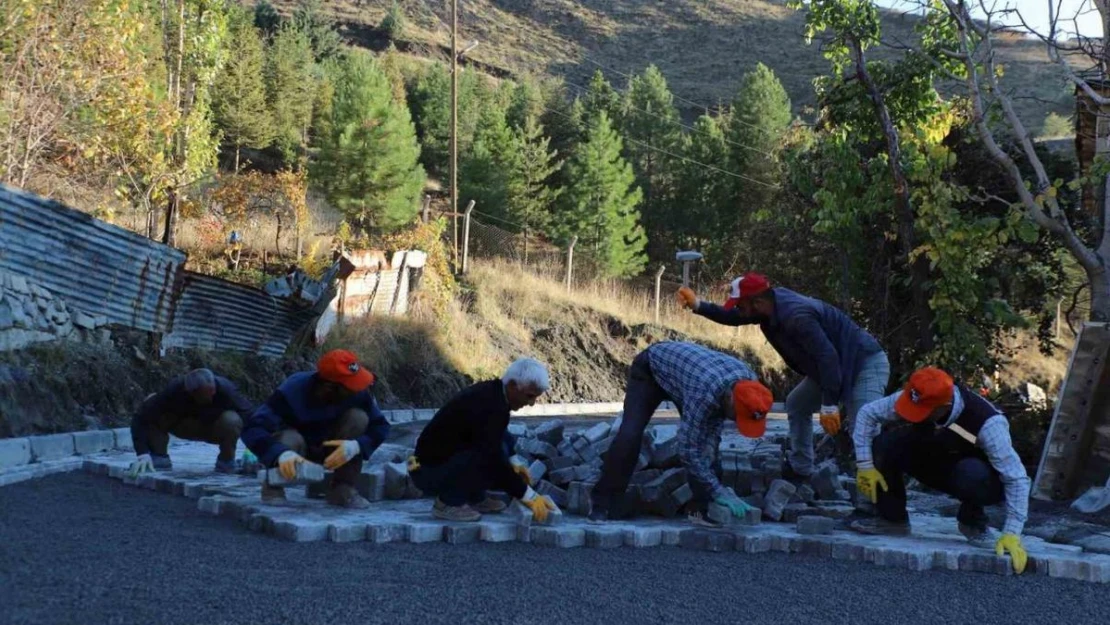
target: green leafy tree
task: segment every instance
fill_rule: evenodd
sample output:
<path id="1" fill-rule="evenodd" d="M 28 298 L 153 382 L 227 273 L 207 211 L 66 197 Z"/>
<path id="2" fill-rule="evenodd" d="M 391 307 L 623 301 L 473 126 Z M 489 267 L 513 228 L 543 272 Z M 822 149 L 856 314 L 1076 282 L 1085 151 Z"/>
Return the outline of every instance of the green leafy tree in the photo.
<path id="1" fill-rule="evenodd" d="M 481 211 L 508 220 L 508 173 L 517 169 L 516 161 L 518 157 L 513 133 L 506 121 L 504 108 L 498 106 L 483 107 L 472 148 L 460 157 L 460 170 L 459 179 L 460 195 L 463 200 L 474 200 Z"/>
<path id="2" fill-rule="evenodd" d="M 622 139 L 611 126 L 607 114 L 601 113 L 592 121 L 585 141 L 579 145 L 567 166 L 570 183 L 564 195 L 556 226 L 551 230 L 560 238 L 566 241 L 577 234 L 580 248 L 592 249 L 597 256 L 602 273 L 615 277 L 628 277 L 640 273 L 646 265 L 647 258 L 644 252 L 647 241 L 637 208 L 643 196 L 636 186 L 632 166 L 621 157 Z"/>
<path id="3" fill-rule="evenodd" d="M 624 149 L 636 175 L 636 184 L 643 192 L 642 214 L 646 231 L 654 246 L 654 252 L 663 255 L 670 252 L 672 243 L 670 232 L 678 217 L 674 201 L 674 184 L 675 160 L 672 155 L 677 153 L 681 139 L 678 111 L 673 102 L 673 97 L 661 72 L 652 64 L 640 75 L 633 76 L 624 97 L 621 133 L 625 141 Z"/>
<path id="4" fill-rule="evenodd" d="M 524 128 L 528 121 L 537 119 L 543 113 L 545 101 L 543 91 L 537 79 L 526 75 L 513 84 L 506 115 L 510 127 L 518 130 Z"/>
<path id="5" fill-rule="evenodd" d="M 588 126 L 588 122 L 604 111 L 615 126 L 620 127 L 622 117 L 622 101 L 621 94 L 613 88 L 600 69 L 594 72 L 587 86 L 587 91 L 579 97 L 583 111 L 582 123 L 584 132 Z"/>
<path id="6" fill-rule="evenodd" d="M 234 148 L 234 171 L 239 171 L 240 151 L 243 146 L 255 149 L 264 149 L 273 140 L 274 130 L 272 119 L 266 104 L 266 91 L 263 83 L 264 47 L 260 34 L 253 24 L 250 13 L 245 9 L 237 7 L 231 11 L 228 59 L 217 79 L 213 94 L 216 123 L 223 133 L 224 140 Z"/>
<path id="7" fill-rule="evenodd" d="M 551 218 L 552 206 L 564 190 L 551 184 L 552 177 L 562 166 L 562 162 L 556 160 L 557 153 L 549 150 L 550 139 L 544 136 L 543 130 L 534 117 L 529 117 L 522 128 L 513 129 L 513 151 L 515 155 L 508 170 L 506 211 L 510 220 L 524 226 L 529 232 L 545 229 Z"/>
<path id="8" fill-rule="evenodd" d="M 728 162 L 732 171 L 745 177 L 733 179 L 736 210 L 733 219 L 721 223 L 729 227 L 729 233 L 734 236 L 750 221 L 744 217 L 766 217 L 772 209 L 771 203 L 782 180 L 781 162 L 777 155 L 791 120 L 791 102 L 785 90 L 771 69 L 760 63 L 744 76 L 737 96 L 731 105 L 726 137 L 730 148 Z"/>
<path id="9" fill-rule="evenodd" d="M 272 40 L 265 70 L 268 105 L 273 117 L 275 129 L 275 143 L 286 166 L 295 165 L 305 142 L 306 130 L 312 119 L 313 102 L 316 96 L 313 55 L 310 41 L 304 32 L 287 24 L 281 28 Z"/>
<path id="10" fill-rule="evenodd" d="M 732 179 L 700 164 L 722 163 L 727 161 L 730 147 L 726 140 L 724 131 L 717 119 L 703 114 L 696 121 L 691 131 L 682 138 L 681 153 L 687 160 L 677 162 L 676 194 L 681 200 L 681 209 L 672 231 L 675 242 L 684 248 L 703 250 L 708 262 L 719 264 L 721 259 L 732 256 L 727 239 L 721 235 L 724 227 L 728 226 L 734 213 L 731 199 Z"/>
<path id="11" fill-rule="evenodd" d="M 429 172 L 437 176 L 447 176 L 449 163 L 450 121 L 451 102 L 450 97 L 450 74 L 445 65 L 437 63 L 416 78 L 409 100 L 422 148 L 422 161 Z M 493 91 L 483 77 L 472 71 L 462 71 L 459 76 L 458 113 L 458 148 L 460 156 L 471 149 L 482 108 L 492 101 Z"/>
<path id="12" fill-rule="evenodd" d="M 380 29 L 385 32 L 390 41 L 394 42 L 403 40 L 406 34 L 407 20 L 403 9 L 396 0 L 393 0 L 390 7 L 379 26 Z"/>
<path id="13" fill-rule="evenodd" d="M 254 12 L 254 25 L 267 37 L 271 37 L 277 33 L 282 24 L 282 19 L 280 15 L 271 3 L 266 0 L 261 0 L 255 5 Z"/>
<path id="14" fill-rule="evenodd" d="M 344 212 L 349 220 L 366 230 L 393 231 L 410 222 L 419 212 L 419 199 L 425 180 L 424 172 L 418 161 L 420 150 L 408 109 L 394 101 L 389 80 L 372 57 L 360 51 L 353 51 L 338 65 L 327 136 L 321 137 L 318 160 L 311 169 L 312 177 L 331 203 Z"/>
<path id="15" fill-rule="evenodd" d="M 320 0 L 299 0 L 297 6 L 292 15 L 292 25 L 308 37 L 316 61 L 322 61 L 338 56 L 343 51 L 343 40 L 336 29 L 334 19 L 324 13 Z"/>

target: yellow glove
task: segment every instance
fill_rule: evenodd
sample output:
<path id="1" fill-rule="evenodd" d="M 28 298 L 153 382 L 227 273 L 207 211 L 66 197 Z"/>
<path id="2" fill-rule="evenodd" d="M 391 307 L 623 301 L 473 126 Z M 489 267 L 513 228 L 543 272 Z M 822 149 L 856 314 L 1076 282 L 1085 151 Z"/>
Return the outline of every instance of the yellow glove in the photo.
<path id="1" fill-rule="evenodd" d="M 407 461 L 407 469 L 409 473 L 411 473 L 419 469 L 421 465 L 420 464 L 415 456 L 410 456 Z"/>
<path id="2" fill-rule="evenodd" d="M 325 469 L 333 470 L 342 466 L 361 453 L 361 448 L 357 440 L 330 440 L 323 443 L 324 446 L 335 446 L 336 448 L 332 453 L 327 456 L 324 462 Z"/>
<path id="3" fill-rule="evenodd" d="M 835 436 L 840 431 L 841 419 L 837 406 L 822 406 L 819 418 L 821 425 L 825 432 L 831 436 Z"/>
<path id="4" fill-rule="evenodd" d="M 531 486 L 532 482 L 528 467 L 521 465 L 517 464 L 513 464 L 512 467 L 514 471 L 518 474 L 527 486 Z"/>
<path id="5" fill-rule="evenodd" d="M 298 454 L 292 451 L 286 451 L 279 455 L 278 461 L 279 471 L 283 478 L 287 480 L 294 480 L 296 476 L 297 465 L 305 462 L 305 459 Z"/>
<path id="6" fill-rule="evenodd" d="M 865 469 L 858 469 L 857 474 L 857 490 L 871 501 L 872 504 L 877 503 L 878 487 L 881 487 L 884 492 L 888 491 L 888 487 L 882 474 L 876 468 L 869 468 Z"/>
<path id="7" fill-rule="evenodd" d="M 998 556 L 1002 556 L 1008 551 L 1012 560 L 1012 565 L 1015 573 L 1020 574 L 1024 571 L 1027 563 L 1027 554 L 1022 544 L 1020 536 L 1010 533 L 1006 533 L 1001 536 L 996 544 L 995 551 Z"/>
<path id="8" fill-rule="evenodd" d="M 693 290 L 687 287 L 681 287 L 677 293 L 677 299 L 680 305 L 691 310 L 697 307 L 698 299 Z"/>
<path id="9" fill-rule="evenodd" d="M 540 523 L 546 522 L 549 511 L 553 511 L 557 508 L 554 503 L 549 497 L 538 494 L 529 487 L 527 493 L 520 501 L 532 511 L 534 520 Z"/>

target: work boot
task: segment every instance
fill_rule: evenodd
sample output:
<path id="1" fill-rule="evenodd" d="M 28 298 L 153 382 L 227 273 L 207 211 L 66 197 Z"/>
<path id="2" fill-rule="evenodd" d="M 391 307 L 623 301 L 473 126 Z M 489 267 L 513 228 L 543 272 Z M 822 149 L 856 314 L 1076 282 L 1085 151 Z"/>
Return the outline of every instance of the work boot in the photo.
<path id="1" fill-rule="evenodd" d="M 603 523 L 610 520 L 608 510 L 597 506 L 592 506 L 587 516 L 587 520 L 591 523 Z"/>
<path id="2" fill-rule="evenodd" d="M 495 513 L 501 513 L 507 506 L 503 501 L 487 496 L 483 501 L 470 505 L 473 509 L 482 514 Z"/>
<path id="3" fill-rule="evenodd" d="M 225 474 L 235 474 L 238 470 L 238 466 L 235 460 L 233 459 L 229 461 L 224 461 L 217 459 L 215 465 L 215 472 Z"/>
<path id="4" fill-rule="evenodd" d="M 1000 535 L 994 530 L 988 526 L 978 526 L 962 523 L 958 523 L 958 528 L 960 532 L 968 541 L 973 546 L 988 549 L 993 549 Z"/>
<path id="5" fill-rule="evenodd" d="M 872 535 L 903 536 L 907 536 L 911 534 L 911 527 L 908 521 L 897 522 L 889 521 L 880 517 L 873 517 L 852 522 L 849 527 L 853 530 L 860 533 Z"/>
<path id="6" fill-rule="evenodd" d="M 352 509 L 365 509 L 370 507 L 370 502 L 359 494 L 356 488 L 348 484 L 339 483 L 333 485 L 326 495 L 326 500 L 328 504 L 335 506 Z"/>
<path id="7" fill-rule="evenodd" d="M 160 470 L 172 470 L 172 463 L 168 455 L 157 455 L 151 454 L 153 468 Z"/>
<path id="8" fill-rule="evenodd" d="M 437 498 L 433 507 L 433 516 L 442 520 L 468 522 L 477 521 L 481 519 L 481 514 L 466 504 L 459 506 L 448 506 Z"/>
<path id="9" fill-rule="evenodd" d="M 695 511 L 688 514 L 688 520 L 696 526 L 707 528 L 720 528 L 722 525 L 711 520 L 700 511 Z"/>
<path id="10" fill-rule="evenodd" d="M 285 488 L 280 486 L 272 486 L 263 482 L 262 486 L 261 501 L 265 504 L 275 504 L 284 503 L 286 500 Z"/>

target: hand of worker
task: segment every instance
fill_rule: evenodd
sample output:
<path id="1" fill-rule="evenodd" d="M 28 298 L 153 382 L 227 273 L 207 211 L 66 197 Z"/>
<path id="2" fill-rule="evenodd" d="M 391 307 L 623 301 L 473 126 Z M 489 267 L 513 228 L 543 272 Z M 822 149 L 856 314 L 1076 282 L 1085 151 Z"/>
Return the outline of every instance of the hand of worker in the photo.
<path id="1" fill-rule="evenodd" d="M 696 308 L 699 302 L 698 298 L 693 290 L 684 286 L 679 289 L 677 293 L 677 298 L 680 305 L 684 307 L 692 310 Z"/>
<path id="2" fill-rule="evenodd" d="M 407 469 L 410 474 L 418 470 L 421 466 L 419 462 L 415 456 L 410 456 L 407 461 Z"/>
<path id="3" fill-rule="evenodd" d="M 727 491 L 723 494 L 718 496 L 714 501 L 718 504 L 728 508 L 733 516 L 743 519 L 749 511 L 754 508 L 742 500 L 731 491 Z"/>
<path id="4" fill-rule="evenodd" d="M 129 473 L 132 478 L 136 477 L 141 474 L 153 472 L 154 468 L 151 455 L 149 454 L 141 454 L 129 466 Z"/>
<path id="5" fill-rule="evenodd" d="M 324 446 L 333 446 L 337 448 L 325 458 L 324 465 L 326 469 L 333 470 L 342 466 L 362 452 L 358 441 L 354 440 L 330 440 L 323 443 Z"/>
<path id="6" fill-rule="evenodd" d="M 838 406 L 822 406 L 820 412 L 819 420 L 821 425 L 825 432 L 831 436 L 835 436 L 840 431 L 841 419 Z"/>
<path id="7" fill-rule="evenodd" d="M 294 451 L 283 451 L 278 458 L 278 465 L 280 474 L 287 480 L 292 480 L 296 478 L 297 465 L 304 463 L 305 459 Z"/>
<path id="8" fill-rule="evenodd" d="M 1027 554 L 1022 544 L 1020 536 L 1012 533 L 1004 533 L 997 542 L 995 548 L 997 556 L 1003 556 L 1007 551 L 1010 555 L 1012 560 L 1012 565 L 1015 573 L 1020 574 L 1024 571 L 1027 563 Z"/>
<path id="9" fill-rule="evenodd" d="M 528 487 L 526 493 L 520 501 L 532 511 L 534 520 L 541 523 L 546 522 L 549 512 L 557 509 L 553 501 L 548 497 L 537 493 L 530 487 Z"/>
<path id="10" fill-rule="evenodd" d="M 873 504 L 877 503 L 878 489 L 880 486 L 884 492 L 889 490 L 884 478 L 880 472 L 874 468 L 860 468 L 857 472 L 857 491 L 864 496 Z"/>
<path id="11" fill-rule="evenodd" d="M 523 465 L 517 464 L 512 464 L 513 469 L 521 478 L 527 486 L 531 486 L 532 482 L 530 474 L 528 467 Z"/>

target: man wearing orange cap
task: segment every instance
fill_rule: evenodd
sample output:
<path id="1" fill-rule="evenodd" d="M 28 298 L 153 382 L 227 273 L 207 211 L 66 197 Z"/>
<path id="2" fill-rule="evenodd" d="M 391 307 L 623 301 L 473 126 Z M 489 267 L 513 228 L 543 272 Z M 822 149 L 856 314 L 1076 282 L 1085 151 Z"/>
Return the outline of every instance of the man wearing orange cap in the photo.
<path id="1" fill-rule="evenodd" d="M 853 433 L 858 465 L 857 484 L 859 493 L 877 506 L 878 518 L 857 521 L 850 527 L 867 534 L 906 535 L 910 532 L 903 475 L 910 475 L 928 487 L 947 493 L 961 502 L 957 517 L 959 530 L 972 544 L 993 546 L 999 556 L 1009 552 L 1016 572 L 1023 572 L 1027 558 L 1020 537 L 1027 516 L 1030 482 L 1025 469 L 1011 442 L 1008 421 L 998 408 L 939 369 L 928 366 L 913 373 L 903 390 L 865 406 L 860 412 Z M 994 538 L 983 506 L 1004 502 L 1008 511 L 1001 537 Z M 897 424 L 880 434 L 884 422 Z"/>
<path id="2" fill-rule="evenodd" d="M 592 491 L 590 521 L 601 521 L 620 516 L 621 505 L 639 454 L 645 428 L 658 406 L 665 400 L 673 401 L 679 408 L 681 419 L 678 431 L 679 458 L 687 470 L 697 512 L 692 513 L 692 521 L 703 522 L 704 509 L 711 500 L 726 507 L 736 516 L 743 518 L 750 506 L 721 484 L 714 473 L 712 465 L 725 420 L 734 420 L 741 434 L 753 438 L 761 437 L 766 429 L 765 417 L 772 404 L 772 393 L 757 381 L 757 376 L 743 361 L 692 343 L 680 342 L 662 342 L 651 345 L 634 359 L 629 372 L 620 427 L 605 457 L 601 478 Z"/>
<path id="3" fill-rule="evenodd" d="M 824 302 L 781 287 L 771 287 L 766 277 L 757 273 L 749 272 L 731 282 L 730 296 L 723 306 L 699 300 L 692 290 L 684 286 L 678 293 L 680 304 L 720 324 L 736 326 L 758 323 L 767 340 L 790 368 L 805 377 L 787 396 L 786 405 L 790 427 L 791 450 L 784 475 L 793 480 L 805 480 L 812 476 L 814 459 L 812 415 L 819 410 L 821 427 L 833 437 L 842 429 L 841 404 L 846 407 L 846 431 L 861 407 L 885 395 L 890 370 L 887 356 L 875 338 L 861 328 L 839 309 Z"/>
<path id="4" fill-rule="evenodd" d="M 327 502 L 341 507 L 366 508 L 370 503 L 357 492 L 356 481 L 363 463 L 387 438 L 390 428 L 370 391 L 375 379 L 373 374 L 364 368 L 352 352 L 334 349 L 319 358 L 316 371 L 296 373 L 288 377 L 247 422 L 241 438 L 264 466 L 277 466 L 285 479 L 295 479 L 297 465 L 306 461 L 322 462 L 325 468 L 334 471 L 331 487 L 327 495 Z M 285 500 L 284 487 L 262 485 L 262 501 L 268 503 Z"/>

